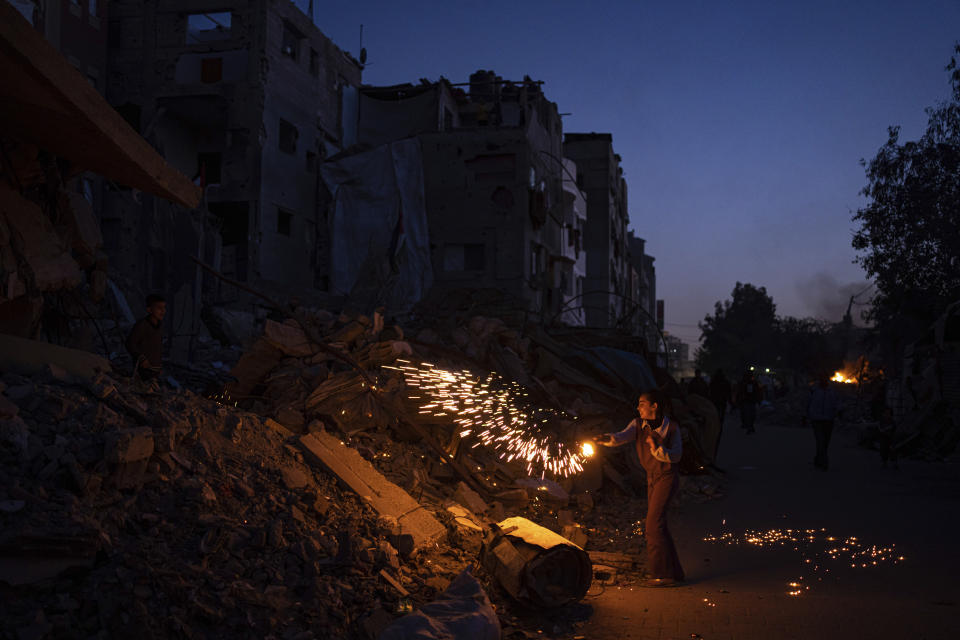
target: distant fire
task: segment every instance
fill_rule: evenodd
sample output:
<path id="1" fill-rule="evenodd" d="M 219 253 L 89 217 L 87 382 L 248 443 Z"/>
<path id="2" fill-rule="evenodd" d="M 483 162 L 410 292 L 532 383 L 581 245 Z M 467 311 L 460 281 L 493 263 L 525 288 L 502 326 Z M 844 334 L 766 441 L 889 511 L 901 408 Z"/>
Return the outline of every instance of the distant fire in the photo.
<path id="1" fill-rule="evenodd" d="M 871 369 L 870 364 L 864 356 L 860 356 L 856 361 L 844 363 L 844 367 L 840 370 L 836 371 L 830 381 L 846 384 L 856 384 L 861 381 L 871 378 L 882 373 L 879 369 Z"/>
<path id="2" fill-rule="evenodd" d="M 857 383 L 856 379 L 852 377 L 848 377 L 841 371 L 837 371 L 834 375 L 830 380 L 834 382 L 838 382 L 846 384 Z"/>

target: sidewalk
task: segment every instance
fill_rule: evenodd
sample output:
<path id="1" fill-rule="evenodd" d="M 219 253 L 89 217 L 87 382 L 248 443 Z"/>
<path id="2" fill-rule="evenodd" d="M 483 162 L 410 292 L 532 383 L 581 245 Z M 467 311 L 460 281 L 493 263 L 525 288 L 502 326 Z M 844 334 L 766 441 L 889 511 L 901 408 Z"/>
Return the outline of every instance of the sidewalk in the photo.
<path id="1" fill-rule="evenodd" d="M 686 587 L 667 589 L 610 589 L 588 600 L 595 613 L 579 633 L 596 640 L 699 638 L 707 640 L 796 639 L 955 639 L 960 629 L 960 590 L 955 579 L 960 570 L 956 539 L 960 517 L 960 464 L 901 461 L 901 470 L 881 469 L 878 453 L 856 447 L 853 430 L 836 432 L 830 450 L 830 472 L 819 472 L 812 467 L 814 440 L 809 429 L 758 424 L 758 433 L 747 437 L 733 418 L 726 423 L 718 464 L 728 471 L 727 496 L 707 504 L 684 504 L 670 522 L 689 581 Z M 728 544 L 705 541 L 705 537 L 727 535 L 742 539 L 746 530 L 785 532 L 788 528 L 798 543 Z M 884 561 L 868 554 L 851 559 L 858 549 L 889 546 L 896 545 L 884 558 L 905 557 L 903 562 Z M 816 529 L 813 543 L 795 532 Z M 836 560 L 826 553 L 836 549 Z"/>

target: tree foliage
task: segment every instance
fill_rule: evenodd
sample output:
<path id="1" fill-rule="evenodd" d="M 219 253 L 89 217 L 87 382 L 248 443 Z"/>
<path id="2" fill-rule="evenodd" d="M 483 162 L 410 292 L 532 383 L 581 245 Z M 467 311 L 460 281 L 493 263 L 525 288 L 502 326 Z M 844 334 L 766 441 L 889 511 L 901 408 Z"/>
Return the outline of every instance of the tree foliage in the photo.
<path id="1" fill-rule="evenodd" d="M 776 330 L 776 308 L 771 296 L 767 294 L 765 287 L 756 287 L 751 284 L 737 282 L 732 293 L 732 299 L 715 303 L 714 315 L 707 315 L 702 323 L 698 325 L 702 334 L 702 344 L 697 354 L 698 365 L 709 372 L 720 367 L 736 375 L 750 365 L 770 361 Z"/>
<path id="2" fill-rule="evenodd" d="M 716 303 L 713 315 L 707 315 L 700 325 L 702 342 L 697 354 L 697 365 L 708 372 L 721 368 L 737 377 L 750 365 L 810 373 L 834 370 L 842 365 L 842 328 L 827 321 L 810 318 L 778 317 L 772 297 L 768 295 L 765 288 L 737 282 L 732 294 L 732 299 Z"/>
<path id="3" fill-rule="evenodd" d="M 937 315 L 947 304 L 960 297 L 960 66 L 960 46 L 959 42 L 955 47 L 955 54 L 946 69 L 951 73 L 952 99 L 926 111 L 928 118 L 927 130 L 918 140 L 901 143 L 899 127 L 890 127 L 887 141 L 869 163 L 864 161 L 868 185 L 860 192 L 870 200 L 867 206 L 858 210 L 852 219 L 861 225 L 853 237 L 852 246 L 861 252 L 856 259 L 876 282 L 878 293 L 871 313 L 876 321 L 902 314 L 912 315 L 926 321 Z"/>

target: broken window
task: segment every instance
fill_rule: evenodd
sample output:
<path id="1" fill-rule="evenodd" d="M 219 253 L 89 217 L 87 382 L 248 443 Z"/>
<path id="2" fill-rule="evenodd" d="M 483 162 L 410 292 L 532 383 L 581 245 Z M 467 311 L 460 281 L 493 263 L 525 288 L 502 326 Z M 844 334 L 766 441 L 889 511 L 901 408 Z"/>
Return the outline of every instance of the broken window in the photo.
<path id="1" fill-rule="evenodd" d="M 542 247 L 536 243 L 531 243 L 531 264 L 530 273 L 531 277 L 539 275 L 543 272 L 542 255 Z"/>
<path id="2" fill-rule="evenodd" d="M 290 237 L 292 234 L 292 225 L 293 213 L 284 209 L 278 207 L 277 212 L 277 233 Z"/>
<path id="3" fill-rule="evenodd" d="M 445 271 L 479 271 L 485 269 L 485 248 L 483 244 L 475 243 L 468 243 L 464 244 L 448 244 L 444 245 L 443 263 Z"/>
<path id="4" fill-rule="evenodd" d="M 281 48 L 281 53 L 295 61 L 298 59 L 298 55 L 300 40 L 304 37 L 299 31 L 288 22 L 284 20 Z"/>
<path id="5" fill-rule="evenodd" d="M 229 39 L 231 34 L 231 26 L 232 14 L 228 12 L 216 12 L 214 13 L 200 13 L 187 15 L 187 24 L 186 44 L 196 44 Z"/>
<path id="6" fill-rule="evenodd" d="M 315 50 L 311 48 L 310 51 L 310 73 L 314 76 L 319 76 L 319 65 L 320 67 L 319 53 Z"/>
<path id="7" fill-rule="evenodd" d="M 295 154 L 298 136 L 298 130 L 293 124 L 281 118 L 279 124 L 279 149 L 286 153 Z"/>
<path id="8" fill-rule="evenodd" d="M 214 57 L 212 58 L 203 58 L 201 61 L 201 82 L 206 84 L 217 83 L 222 79 L 223 71 L 223 57 Z"/>

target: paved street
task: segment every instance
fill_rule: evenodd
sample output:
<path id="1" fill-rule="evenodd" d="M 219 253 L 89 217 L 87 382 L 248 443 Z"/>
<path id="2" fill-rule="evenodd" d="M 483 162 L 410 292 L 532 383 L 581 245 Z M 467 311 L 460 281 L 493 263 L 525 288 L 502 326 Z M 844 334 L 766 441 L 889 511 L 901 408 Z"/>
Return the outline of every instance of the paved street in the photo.
<path id="1" fill-rule="evenodd" d="M 956 544 L 960 513 L 960 464 L 903 461 L 900 470 L 882 469 L 878 453 L 856 447 L 852 431 L 839 432 L 831 445 L 831 470 L 825 473 L 812 468 L 813 433 L 797 427 L 777 427 L 759 422 L 757 435 L 745 436 L 734 418 L 728 418 L 718 462 L 728 473 L 727 496 L 709 503 L 685 503 L 671 521 L 688 579 L 685 587 L 664 589 L 612 588 L 588 600 L 595 613 L 579 633 L 590 639 L 702 638 L 706 640 L 797 639 L 944 639 L 960 637 L 960 554 Z M 781 532 L 743 543 L 746 531 Z M 705 541 L 706 536 L 725 536 L 740 542 L 731 543 Z"/>

